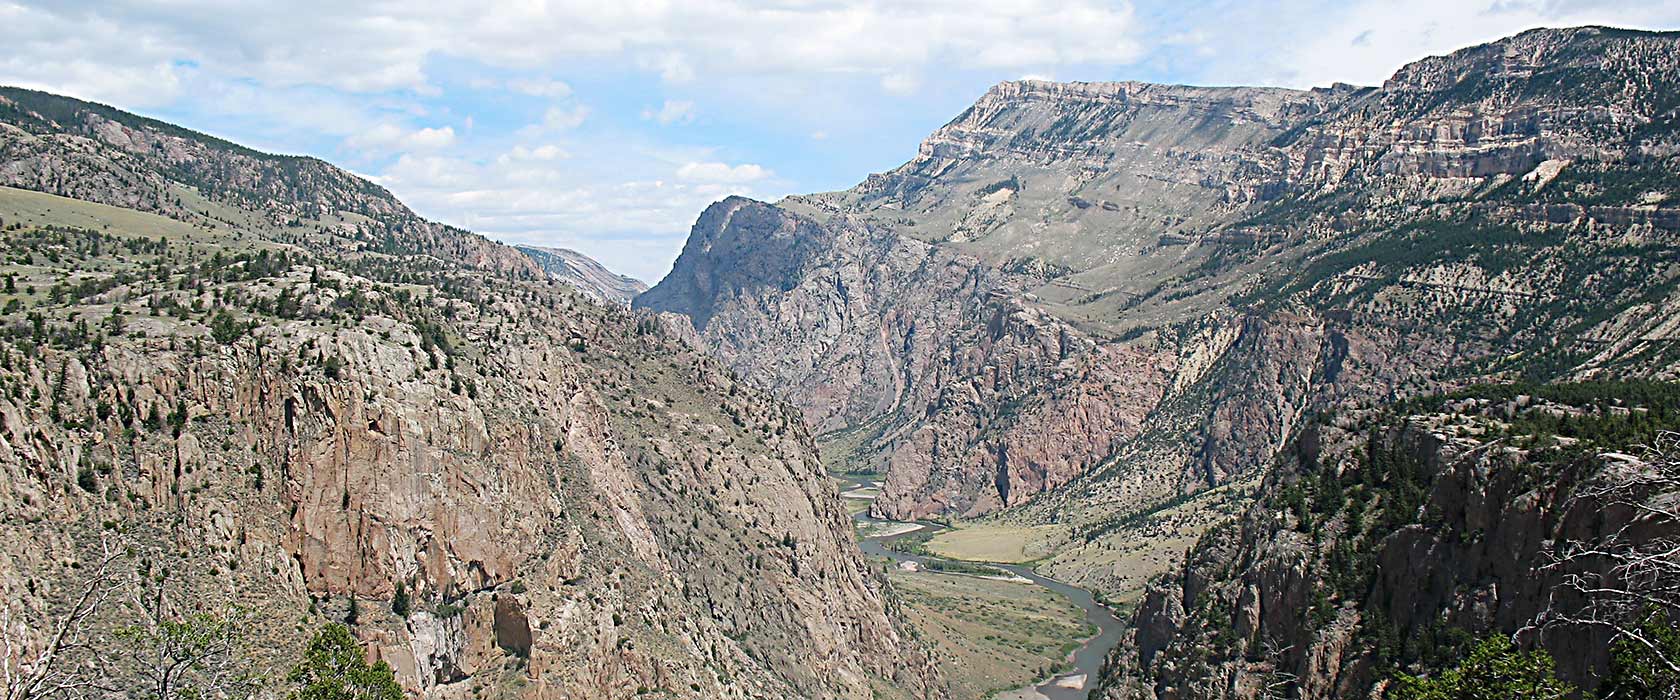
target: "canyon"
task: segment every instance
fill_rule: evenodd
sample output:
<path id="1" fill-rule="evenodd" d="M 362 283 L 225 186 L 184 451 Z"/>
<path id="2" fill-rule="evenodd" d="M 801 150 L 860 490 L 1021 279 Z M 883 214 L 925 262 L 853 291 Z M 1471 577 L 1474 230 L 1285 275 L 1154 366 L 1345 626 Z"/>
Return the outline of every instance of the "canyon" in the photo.
<path id="1" fill-rule="evenodd" d="M 790 197 L 775 204 L 729 199 L 703 213 L 672 273 L 634 303 L 685 318 L 712 355 L 797 405 L 840 464 L 885 475 L 876 514 L 888 518 L 1006 516 L 1067 526 L 1054 571 L 1099 586 L 1117 575 L 1072 560 L 1116 523 L 1157 506 L 1260 473 L 1310 413 L 1322 407 L 1408 395 L 1480 377 L 1673 376 L 1672 318 L 1674 221 L 1675 34 L 1580 28 L 1532 32 L 1405 66 L 1380 88 L 1204 88 L 1125 83 L 1004 82 L 924 141 L 912 161 L 842 192 Z"/>
<path id="2" fill-rule="evenodd" d="M 882 478 L 872 515 L 890 520 L 934 519 L 1022 540 L 1038 571 L 1136 609 L 1135 636 L 1118 647 L 1104 690 L 1111 697 L 1261 697 L 1283 686 L 1303 697 L 1363 696 L 1387 678 L 1375 663 L 1421 664 L 1419 655 L 1373 651 L 1365 634 L 1416 634 L 1445 618 L 1464 631 L 1510 633 L 1542 610 L 1533 591 L 1498 601 L 1501 613 L 1465 612 L 1464 593 L 1446 583 L 1404 612 L 1379 606 L 1395 587 L 1331 593 L 1308 557 L 1290 555 L 1287 572 L 1242 572 L 1270 555 L 1279 526 L 1266 520 L 1293 473 L 1291 456 L 1324 417 L 1491 382 L 1673 381 L 1680 371 L 1677 286 L 1680 34 L 1587 27 L 1537 30 L 1402 66 L 1381 87 L 1213 88 L 1127 83 L 1003 82 L 923 142 L 912 160 L 844 191 L 788 197 L 774 204 L 729 198 L 702 214 L 671 273 L 634 302 L 687 329 L 726 365 L 798 406 L 834 467 Z M 1451 517 L 1486 523 L 1518 517 L 1525 534 L 1466 530 L 1477 543 L 1536 536 L 1548 526 L 1501 499 L 1563 503 L 1571 493 L 1462 482 L 1446 447 L 1424 479 L 1469 496 L 1437 495 Z M 1490 562 L 1497 544 L 1452 556 L 1382 555 L 1383 577 L 1499 570 L 1503 582 L 1540 561 Z M 1604 672 L 1604 644 L 1590 654 L 1555 636 L 1524 640 L 1572 657 L 1562 671 L 1574 681 Z M 1292 627 L 1320 593 L 1347 606 L 1335 627 Z M 1190 558 L 1136 554 L 1154 541 L 1195 542 Z M 1195 648 L 1230 650 L 1233 656 L 1196 660 Z M 1633 450 L 1612 440 L 1601 451 Z"/>
<path id="3" fill-rule="evenodd" d="M 1296 89 L 1019 80 L 1000 83 L 923 141 L 907 163 L 846 189 L 763 202 L 731 195 L 701 211 L 670 273 L 651 288 L 568 249 L 508 245 L 419 216 L 376 183 L 314 158 L 274 155 L 103 105 L 21 88 L 0 89 L 0 610 L 6 662 L 56 651 L 54 625 L 76 623 L 63 672 L 132 680 L 144 673 L 123 645 L 165 618 L 236 624 L 244 672 L 275 698 L 312 633 L 339 624 L 412 697 L 944 699 L 995 691 L 958 673 L 993 650 L 1016 692 L 1119 698 L 1381 697 L 1415 674 L 1439 678 L 1483 637 L 1551 653 L 1558 676 L 1590 693 L 1616 674 L 1629 631 L 1674 615 L 1680 340 L 1680 33 L 1582 27 L 1531 31 L 1402 66 L 1383 85 Z M 976 600 L 1055 632 L 1016 637 L 945 612 Z M 840 486 L 869 495 L 848 510 Z"/>

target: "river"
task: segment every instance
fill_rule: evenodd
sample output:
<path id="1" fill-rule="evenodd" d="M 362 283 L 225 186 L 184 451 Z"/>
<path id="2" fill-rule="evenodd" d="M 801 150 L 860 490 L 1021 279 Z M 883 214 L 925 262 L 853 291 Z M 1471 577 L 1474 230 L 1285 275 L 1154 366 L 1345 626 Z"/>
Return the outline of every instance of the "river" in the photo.
<path id="1" fill-rule="evenodd" d="M 1047 698 L 1051 700 L 1086 700 L 1107 654 L 1120 640 L 1123 625 L 1110 609 L 1096 602 L 1090 591 L 1043 576 L 1023 565 L 987 564 L 1028 580 L 1065 597 L 1081 608 L 1098 633 L 1073 652 L 1069 670 L 1021 689 L 999 694 L 998 698 Z M 941 524 L 920 522 L 917 529 L 886 536 L 859 538 L 860 549 L 867 555 L 886 558 L 896 562 L 911 561 L 921 565 L 938 558 L 907 554 L 888 549 L 885 543 L 915 534 L 946 529 Z M 846 476 L 843 480 L 848 498 L 869 498 L 858 494 L 860 490 L 878 490 L 878 481 Z M 865 532 L 868 526 L 895 523 L 873 519 L 866 510 L 853 517 Z"/>

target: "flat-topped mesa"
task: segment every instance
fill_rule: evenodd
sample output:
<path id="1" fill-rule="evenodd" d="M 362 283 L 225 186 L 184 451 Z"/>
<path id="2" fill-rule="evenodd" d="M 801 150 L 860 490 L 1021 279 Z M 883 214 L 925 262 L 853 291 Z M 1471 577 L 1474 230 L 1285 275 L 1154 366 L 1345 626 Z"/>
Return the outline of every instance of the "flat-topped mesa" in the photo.
<path id="1" fill-rule="evenodd" d="M 1079 184 L 1106 171 L 1191 167 L 1184 161 L 1210 159 L 1240 163 L 1235 173 L 1201 170 L 1200 175 L 1225 175 L 1225 186 L 1263 179 L 1307 191 L 1340 184 L 1348 173 L 1456 178 L 1525 173 L 1547 158 L 1603 160 L 1637 152 L 1670 152 L 1673 143 L 1645 144 L 1638 133 L 1644 125 L 1672 114 L 1680 65 L 1680 34 L 1585 27 L 1537 30 L 1404 65 L 1379 89 L 1340 84 L 1308 90 L 1260 87 L 1206 87 L 1128 82 L 1007 81 L 991 88 L 968 109 L 922 141 L 915 158 L 891 172 L 870 178 L 853 191 L 866 198 L 906 199 L 939 178 L 954 186 L 982 163 L 1083 170 Z"/>
<path id="2" fill-rule="evenodd" d="M 1022 80 L 999 83 L 978 99 L 974 105 L 921 142 L 916 161 L 1017 156 L 1043 162 L 1070 160 L 1099 165 L 1119 150 L 1154 144 L 1140 128 L 1168 119 L 1209 125 L 1252 124 L 1280 131 L 1288 122 L 1322 111 L 1335 93 L 1278 88 L 1202 87 L 1134 82 L 1080 82 L 1062 83 L 1039 80 Z M 1251 143 L 1248 130 L 1237 133 L 1236 143 Z M 1210 133 L 1180 133 L 1185 138 L 1216 136 Z"/>

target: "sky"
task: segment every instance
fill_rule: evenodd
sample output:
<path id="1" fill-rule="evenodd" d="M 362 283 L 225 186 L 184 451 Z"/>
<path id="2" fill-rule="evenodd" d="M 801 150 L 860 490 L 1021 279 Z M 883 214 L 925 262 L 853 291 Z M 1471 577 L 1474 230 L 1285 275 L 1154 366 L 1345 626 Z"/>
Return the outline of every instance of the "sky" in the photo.
<path id="1" fill-rule="evenodd" d="M 653 283 L 668 272 L 699 212 L 731 193 L 772 201 L 789 194 L 843 189 L 912 158 L 919 142 L 999 81 L 1028 77 L 1062 80 L 1134 80 L 1205 85 L 1323 86 L 1335 82 L 1378 85 L 1403 63 L 1540 26 L 1600 25 L 1680 30 L 1680 3 L 1669 0 L 1281 0 L 1263 3 L 1228 0 L 763 0 L 517 0 L 508 2 L 188 0 L 0 1 L 0 82 L 98 101 L 265 150 L 320 157 L 384 185 L 422 215 L 510 242 L 575 248 L 617 270 Z"/>

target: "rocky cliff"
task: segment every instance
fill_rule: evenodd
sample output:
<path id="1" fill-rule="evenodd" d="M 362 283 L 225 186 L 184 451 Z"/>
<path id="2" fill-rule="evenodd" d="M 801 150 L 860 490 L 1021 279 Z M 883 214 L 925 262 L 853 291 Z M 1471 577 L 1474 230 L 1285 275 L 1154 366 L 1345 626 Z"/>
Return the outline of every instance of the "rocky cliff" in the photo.
<path id="1" fill-rule="evenodd" d="M 571 285 L 591 298 L 604 303 L 619 305 L 628 305 L 634 297 L 647 290 L 646 284 L 634 278 L 613 273 L 597 261 L 571 249 L 531 246 L 517 246 L 518 250 L 530 257 L 551 277 Z"/>
<path id="2" fill-rule="evenodd" d="M 1672 506 L 1680 495 L 1680 453 L 1669 430 L 1679 425 L 1674 385 L 1589 384 L 1529 387 L 1479 387 L 1451 396 L 1417 400 L 1384 410 L 1321 415 L 1301 433 L 1244 517 L 1203 537 L 1180 568 L 1155 583 L 1136 609 L 1131 637 L 1112 657 L 1102 698 L 1374 697 L 1399 672 L 1437 672 L 1465 654 L 1472 640 L 1483 635 L 1512 636 L 1522 645 L 1550 650 L 1561 677 L 1590 692 L 1606 675 L 1611 636 L 1648 613 L 1629 593 L 1660 601 L 1673 581 L 1628 563 L 1632 554 L 1670 572 L 1676 563 L 1669 549 L 1680 531 Z"/>
<path id="3" fill-rule="evenodd" d="M 976 515 L 1032 501 L 1021 517 L 1086 533 L 1157 503 L 1254 473 L 1271 459 L 1313 407 L 1413 393 L 1471 376 L 1672 375 L 1675 359 L 1666 323 L 1676 302 L 1671 257 L 1677 235 L 1673 89 L 1679 34 L 1581 28 L 1536 31 L 1403 67 L 1384 87 L 1295 90 L 1023 81 L 1001 84 L 924 142 L 914 160 L 845 192 L 793 197 L 774 205 L 724 202 L 702 217 L 670 277 L 636 301 L 642 307 L 688 314 L 707 348 L 748 378 L 789 398 L 852 466 L 886 470 L 881 515 Z M 1079 564 L 1063 574 L 1100 584 L 1108 574 Z"/>
<path id="4" fill-rule="evenodd" d="M 242 633 L 267 692 L 274 693 L 306 636 L 326 620 L 347 619 L 371 655 L 389 662 L 408 691 L 429 698 L 510 697 L 878 698 L 943 696 L 941 679 L 888 615 L 892 594 L 858 555 L 850 526 L 798 414 L 663 332 L 655 318 L 596 303 L 548 278 L 522 253 L 416 217 L 382 190 L 317 161 L 268 156 L 97 105 L 11 89 L 0 93 L 0 175 L 0 205 L 6 265 L 0 376 L 0 570 L 9 649 L 28 655 L 90 574 L 103 541 L 127 552 L 120 569 L 165 592 L 156 604 L 171 614 L 241 608 L 256 612 Z M 133 606 L 110 604 L 94 620 L 105 631 L 125 625 Z M 115 675 L 114 653 L 73 660 Z"/>
<path id="5" fill-rule="evenodd" d="M 835 218 L 824 225 L 773 206 L 736 198 L 712 206 L 700 219 L 676 271 L 637 304 L 687 314 L 710 345 L 738 369 L 794 396 L 810 426 L 857 445 L 854 466 L 886 470 L 889 487 L 877 506 L 897 518 L 942 512 L 983 513 L 1067 480 L 1075 472 L 1069 465 L 1091 461 L 1112 450 L 1117 436 L 1134 432 L 1143 415 L 1126 410 L 1153 401 L 1164 387 L 1147 384 L 1148 374 L 1162 374 L 1136 353 L 1094 346 L 1087 338 L 997 291 L 1013 283 L 1011 275 L 925 242 L 901 236 L 859 219 Z M 1135 372 L 1138 382 L 1128 385 L 1102 379 Z"/>

